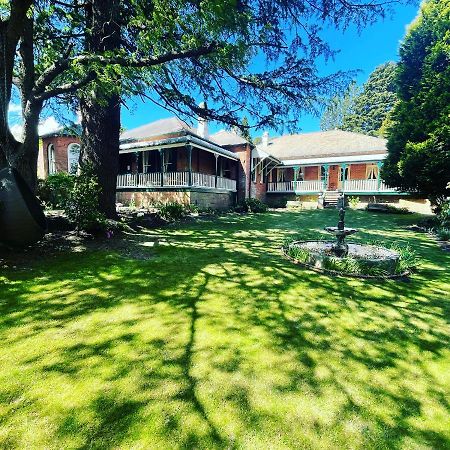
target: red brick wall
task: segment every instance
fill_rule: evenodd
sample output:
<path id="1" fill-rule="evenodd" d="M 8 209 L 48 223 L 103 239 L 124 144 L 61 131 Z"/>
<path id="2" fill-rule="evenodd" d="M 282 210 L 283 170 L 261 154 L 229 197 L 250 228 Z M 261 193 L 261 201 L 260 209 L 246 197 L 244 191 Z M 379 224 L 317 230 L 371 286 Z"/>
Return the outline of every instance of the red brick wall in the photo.
<path id="1" fill-rule="evenodd" d="M 80 139 L 77 137 L 57 136 L 53 137 L 42 138 L 43 146 L 43 156 L 44 160 L 45 176 L 48 176 L 48 147 L 50 144 L 54 144 L 55 154 L 55 163 L 57 172 L 68 171 L 68 156 L 67 149 L 69 144 L 76 143 L 80 144 Z"/>
<path id="2" fill-rule="evenodd" d="M 310 180 L 318 180 L 319 174 L 319 167 L 317 166 L 308 166 L 304 168 L 304 177 L 305 181 Z"/>
<path id="3" fill-rule="evenodd" d="M 237 161 L 237 201 L 241 203 L 244 199 L 249 197 L 250 176 L 251 158 L 251 152 L 250 145 L 246 144 L 247 145 L 242 145 L 230 146 L 225 147 L 230 151 L 234 153 L 239 157 L 239 161 Z"/>
<path id="4" fill-rule="evenodd" d="M 350 171 L 349 178 L 352 179 L 366 179 L 366 164 L 364 163 L 362 164 L 351 164 L 350 167 Z"/>

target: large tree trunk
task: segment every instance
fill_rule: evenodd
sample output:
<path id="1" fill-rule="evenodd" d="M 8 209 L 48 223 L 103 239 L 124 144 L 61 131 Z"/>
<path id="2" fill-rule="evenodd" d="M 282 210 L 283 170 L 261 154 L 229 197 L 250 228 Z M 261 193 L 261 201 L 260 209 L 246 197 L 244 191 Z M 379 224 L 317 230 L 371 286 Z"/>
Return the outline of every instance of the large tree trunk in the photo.
<path id="1" fill-rule="evenodd" d="M 34 81 L 33 40 L 33 24 L 32 19 L 27 19 L 27 13 L 33 0 L 13 0 L 10 5 L 11 11 L 9 19 L 0 21 L 0 81 L 0 130 L 0 168 L 8 166 L 15 167 L 21 174 L 32 190 L 35 191 L 37 183 L 38 132 L 37 130 L 39 118 L 43 103 L 27 104 L 27 99 Z M 24 142 L 18 142 L 10 132 L 8 118 L 8 110 L 12 89 L 14 61 L 18 44 L 20 39 L 22 39 L 20 50 L 24 66 L 24 75 L 22 79 L 22 99 L 24 119 Z"/>
<path id="2" fill-rule="evenodd" d="M 105 104 L 100 104 L 96 102 L 96 98 L 93 93 L 91 97 L 83 98 L 80 102 L 80 107 L 82 118 L 82 126 L 83 130 L 82 139 L 82 159 L 91 163 L 98 180 L 101 189 L 99 196 L 99 210 L 109 218 L 116 219 L 116 182 L 118 170 L 119 139 L 120 129 L 120 96 L 113 96 L 107 99 Z"/>
<path id="3" fill-rule="evenodd" d="M 80 102 L 83 132 L 82 139 L 82 157 L 84 161 L 88 161 L 92 164 L 100 185 L 101 191 L 99 201 L 99 210 L 109 218 L 116 218 L 116 181 L 118 170 L 120 123 L 120 94 L 105 95 L 99 98 L 98 90 L 89 92 Z M 86 40 L 86 51 L 94 53 L 119 49 L 120 43 L 119 8 L 120 4 L 119 0 L 92 0 L 87 10 L 87 23 L 91 25 L 91 34 Z"/>

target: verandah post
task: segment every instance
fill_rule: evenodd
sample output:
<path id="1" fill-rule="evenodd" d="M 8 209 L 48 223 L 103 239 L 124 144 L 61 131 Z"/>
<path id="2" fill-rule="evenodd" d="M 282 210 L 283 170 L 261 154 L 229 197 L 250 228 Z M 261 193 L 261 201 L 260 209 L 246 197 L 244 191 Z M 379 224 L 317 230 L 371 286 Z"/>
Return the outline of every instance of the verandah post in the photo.
<path id="1" fill-rule="evenodd" d="M 217 190 L 218 182 L 218 159 L 219 155 L 218 154 L 214 154 L 215 158 L 215 187 Z"/>
<path id="2" fill-rule="evenodd" d="M 188 144 L 187 143 L 186 147 L 188 154 L 188 186 L 192 186 L 192 145 Z"/>
<path id="3" fill-rule="evenodd" d="M 381 170 L 383 164 L 382 161 L 378 161 L 377 164 L 378 169 L 377 174 L 377 191 L 380 191 L 381 183 L 381 178 L 380 174 Z"/>
<path id="4" fill-rule="evenodd" d="M 329 166 L 328 164 L 324 164 L 323 166 L 324 170 L 323 188 L 325 190 L 327 190 L 328 178 L 328 174 Z"/>
<path id="5" fill-rule="evenodd" d="M 344 163 L 345 164 L 341 164 L 341 169 L 340 167 L 341 172 L 342 182 L 342 192 L 345 192 L 346 176 L 346 172 L 348 165 Z"/>
<path id="6" fill-rule="evenodd" d="M 160 184 L 162 188 L 164 185 L 164 151 L 163 149 L 159 149 L 160 159 Z"/>

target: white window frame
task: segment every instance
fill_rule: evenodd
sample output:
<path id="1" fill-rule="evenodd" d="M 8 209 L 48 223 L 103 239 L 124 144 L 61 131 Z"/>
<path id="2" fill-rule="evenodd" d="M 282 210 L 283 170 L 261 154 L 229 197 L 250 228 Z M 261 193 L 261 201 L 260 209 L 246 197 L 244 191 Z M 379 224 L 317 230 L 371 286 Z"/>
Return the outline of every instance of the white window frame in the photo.
<path id="1" fill-rule="evenodd" d="M 47 153 L 48 171 L 48 175 L 51 175 L 56 173 L 56 167 L 55 152 L 55 148 L 53 143 L 49 143 L 47 147 Z"/>
<path id="2" fill-rule="evenodd" d="M 78 172 L 79 168 L 79 160 L 81 147 L 80 144 L 76 143 L 70 143 L 67 147 L 67 163 L 68 173 L 71 174 L 75 174 Z M 77 157 L 70 156 L 75 154 L 73 150 L 75 147 L 79 150 L 75 153 L 77 153 Z M 76 158 L 76 162 L 75 161 Z M 76 163 L 76 167 L 75 166 Z"/>

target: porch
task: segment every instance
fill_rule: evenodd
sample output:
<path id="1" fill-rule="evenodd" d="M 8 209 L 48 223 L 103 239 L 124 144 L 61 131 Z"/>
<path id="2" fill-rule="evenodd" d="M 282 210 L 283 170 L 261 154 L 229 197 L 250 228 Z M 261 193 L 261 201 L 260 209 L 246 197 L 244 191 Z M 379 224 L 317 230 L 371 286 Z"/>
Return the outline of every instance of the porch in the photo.
<path id="1" fill-rule="evenodd" d="M 380 177 L 381 161 L 370 161 L 366 162 L 333 164 L 308 165 L 285 167 L 278 167 L 273 171 L 272 175 L 267 184 L 267 193 L 275 193 L 316 194 L 326 191 L 340 191 L 346 194 L 381 194 L 398 193 L 397 190 L 386 185 Z"/>
<path id="2" fill-rule="evenodd" d="M 298 181 L 276 182 L 269 182 L 267 192 L 270 193 L 287 193 L 316 194 L 327 190 L 327 187 L 322 180 L 311 180 L 309 181 Z M 348 194 L 369 193 L 398 193 L 397 189 L 387 186 L 382 180 L 370 179 L 352 179 L 350 180 L 344 180 L 338 189 L 332 189 L 334 190 L 338 190 Z"/>
<path id="3" fill-rule="evenodd" d="M 119 157 L 119 174 L 117 178 L 117 190 L 124 190 L 140 189 L 145 190 L 158 190 L 196 188 L 236 192 L 238 171 L 237 156 L 230 152 L 208 142 L 192 143 L 188 135 L 182 138 L 157 142 L 139 143 L 139 148 L 123 145 Z"/>

